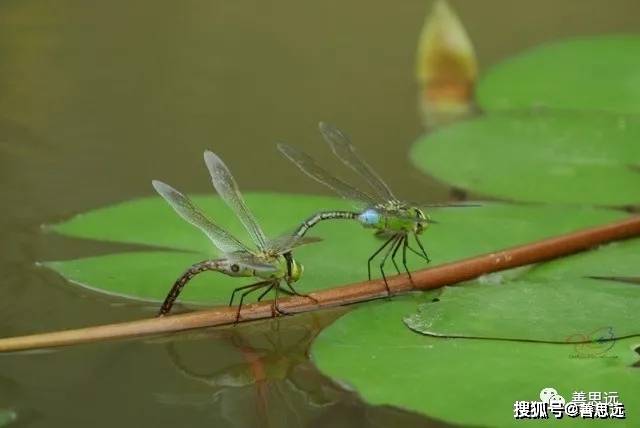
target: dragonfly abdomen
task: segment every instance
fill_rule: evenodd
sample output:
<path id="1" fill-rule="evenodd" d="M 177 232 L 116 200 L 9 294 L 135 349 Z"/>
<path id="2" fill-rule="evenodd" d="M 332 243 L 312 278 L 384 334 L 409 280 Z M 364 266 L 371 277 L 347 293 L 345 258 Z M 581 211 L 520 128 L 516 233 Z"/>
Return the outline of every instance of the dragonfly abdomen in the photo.
<path id="1" fill-rule="evenodd" d="M 198 274 L 208 270 L 224 272 L 224 266 L 226 261 L 222 259 L 218 260 L 207 260 L 194 264 L 188 269 L 183 274 L 174 284 L 164 301 L 159 312 L 159 315 L 165 315 L 170 311 L 175 301 L 188 281 Z"/>
<path id="2" fill-rule="evenodd" d="M 363 226 L 367 227 L 384 229 L 384 218 L 377 209 L 370 208 L 359 214 L 357 219 Z"/>
<path id="3" fill-rule="evenodd" d="M 299 236 L 304 236 L 308 230 L 314 226 L 321 221 L 325 220 L 336 219 L 355 219 L 358 217 L 358 213 L 347 211 L 327 211 L 325 212 L 320 212 L 313 215 L 304 221 L 295 232 L 294 235 Z"/>

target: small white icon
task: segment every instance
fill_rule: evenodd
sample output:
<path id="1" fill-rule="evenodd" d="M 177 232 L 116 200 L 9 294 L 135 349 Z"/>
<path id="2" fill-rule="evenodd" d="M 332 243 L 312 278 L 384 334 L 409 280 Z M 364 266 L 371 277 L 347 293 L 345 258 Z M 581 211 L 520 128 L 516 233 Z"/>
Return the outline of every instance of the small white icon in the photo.
<path id="1" fill-rule="evenodd" d="M 550 407 L 555 407 L 564 408 L 565 404 L 565 399 L 561 395 L 557 394 L 550 398 L 548 403 Z"/>
<path id="2" fill-rule="evenodd" d="M 540 400 L 543 402 L 548 404 L 551 398 L 555 396 L 559 396 L 557 390 L 553 388 L 549 387 L 548 387 L 541 389 L 540 396 Z M 563 398 L 563 402 L 564 404 L 564 400 Z"/>
<path id="3" fill-rule="evenodd" d="M 549 412 L 553 414 L 557 419 L 561 419 L 564 413 L 565 409 L 565 398 L 558 394 L 556 394 L 549 398 L 548 406 Z"/>

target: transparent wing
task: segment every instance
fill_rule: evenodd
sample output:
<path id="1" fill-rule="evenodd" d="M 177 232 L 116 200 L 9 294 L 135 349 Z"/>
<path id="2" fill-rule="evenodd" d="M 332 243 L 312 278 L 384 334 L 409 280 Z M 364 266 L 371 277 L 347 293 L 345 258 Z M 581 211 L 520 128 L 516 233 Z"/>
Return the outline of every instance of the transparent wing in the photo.
<path id="1" fill-rule="evenodd" d="M 305 153 L 298 149 L 280 142 L 277 146 L 278 150 L 303 171 L 307 175 L 322 184 L 330 188 L 344 198 L 360 202 L 370 206 L 379 203 L 374 198 L 363 192 L 335 177 L 316 163 L 315 160 Z"/>
<path id="2" fill-rule="evenodd" d="M 263 251 L 266 247 L 266 238 L 262 230 L 246 205 L 237 185 L 232 175 L 224 163 L 217 155 L 210 151 L 205 151 L 204 158 L 212 180 L 213 185 L 220 196 L 235 213 L 243 224 L 250 235 L 255 244 Z"/>
<path id="3" fill-rule="evenodd" d="M 422 208 L 462 208 L 477 207 L 481 207 L 481 204 L 471 203 L 429 203 L 425 204 L 419 203 L 412 203 L 409 205 L 413 205 Z"/>
<path id="4" fill-rule="evenodd" d="M 240 252 L 236 253 L 226 254 L 228 260 L 240 263 L 246 266 L 259 271 L 266 272 L 274 272 L 278 271 L 278 267 L 272 264 L 270 264 L 250 253 L 246 252 Z"/>
<path id="5" fill-rule="evenodd" d="M 292 249 L 304 245 L 321 241 L 323 239 L 316 237 L 304 237 L 292 235 L 286 235 L 267 241 L 267 249 L 274 251 L 278 254 L 283 254 L 290 251 Z"/>
<path id="6" fill-rule="evenodd" d="M 183 219 L 198 228 L 205 233 L 217 248 L 224 253 L 247 252 L 251 251 L 247 247 L 227 232 L 219 227 L 211 221 L 184 195 L 164 182 L 153 180 L 152 184 L 155 189 Z"/>
<path id="7" fill-rule="evenodd" d="M 381 198 L 381 202 L 391 201 L 396 199 L 388 186 L 374 170 L 357 153 L 349 138 L 340 129 L 323 122 L 319 122 L 319 129 L 325 140 L 330 146 L 334 154 L 346 165 L 351 168 L 363 177 L 375 191 L 377 195 Z"/>

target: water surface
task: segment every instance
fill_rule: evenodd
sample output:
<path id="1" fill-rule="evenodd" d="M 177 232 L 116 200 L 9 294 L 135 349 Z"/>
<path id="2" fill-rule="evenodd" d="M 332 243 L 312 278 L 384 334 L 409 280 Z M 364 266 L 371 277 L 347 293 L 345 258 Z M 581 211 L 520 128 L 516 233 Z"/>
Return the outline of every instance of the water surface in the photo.
<path id="1" fill-rule="evenodd" d="M 325 189 L 304 178 L 275 152 L 274 141 L 285 141 L 302 147 L 326 163 L 333 162 L 318 140 L 316 121 L 331 121 L 348 131 L 373 165 L 409 200 L 445 201 L 450 190 L 415 171 L 405 157 L 411 143 L 421 132 L 413 74 L 416 40 L 430 2 L 411 0 L 396 3 L 328 0 L 323 2 L 201 1 L 113 1 L 109 2 L 10 0 L 0 3 L 0 263 L 2 299 L 0 303 L 0 336 L 7 336 L 143 318 L 156 312 L 150 304 L 103 296 L 71 285 L 52 272 L 35 267 L 35 261 L 86 256 L 115 250 L 114 246 L 44 235 L 39 225 L 63 220 L 79 212 L 152 193 L 150 179 L 161 178 L 189 192 L 212 192 L 200 157 L 204 149 L 216 150 L 231 167 L 244 190 L 326 193 Z M 437 426 L 434 421 L 396 409 L 366 405 L 351 391 L 323 377 L 305 356 L 313 335 L 341 314 L 338 310 L 247 326 L 175 335 L 168 338 L 96 344 L 39 353 L 0 355 L 0 408 L 12 408 L 18 415 L 16 426 L 222 426 Z M 570 36 L 637 31 L 640 3 L 634 0 L 528 1 L 452 1 L 472 36 L 483 69 L 529 46 Z"/>

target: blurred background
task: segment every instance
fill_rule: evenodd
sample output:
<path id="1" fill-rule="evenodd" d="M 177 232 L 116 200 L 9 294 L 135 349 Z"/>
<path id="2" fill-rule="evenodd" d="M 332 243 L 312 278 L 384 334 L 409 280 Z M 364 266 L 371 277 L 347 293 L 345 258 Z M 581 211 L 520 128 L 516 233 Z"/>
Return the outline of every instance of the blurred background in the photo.
<path id="1" fill-rule="evenodd" d="M 321 147 L 316 123 L 323 119 L 344 128 L 394 189 L 404 189 L 407 198 L 435 201 L 447 200 L 450 189 L 415 171 L 405 156 L 412 142 L 424 131 L 418 109 L 415 58 L 418 36 L 432 2 L 407 0 L 401 2 L 327 1 L 322 2 L 276 1 L 112 1 L 108 2 L 8 0 L 0 3 L 0 287 L 0 336 L 7 336 L 151 316 L 150 306 L 99 296 L 69 284 L 51 272 L 35 267 L 38 260 L 85 256 L 114 250 L 106 244 L 73 241 L 43 234 L 39 227 L 97 207 L 152 194 L 151 179 L 160 178 L 190 193 L 212 192 L 202 160 L 202 150 L 213 149 L 230 165 L 242 189 L 290 192 L 329 193 L 300 176 L 275 150 L 275 142 L 284 141 L 302 147 L 330 166 L 330 152 Z M 178 371 L 162 345 L 147 347 L 142 343 L 104 344 L 33 355 L 0 355 L 0 408 L 14 409 L 17 424 L 48 427 L 90 422 L 95 426 L 112 425 L 124 417 L 131 425 L 216 422 L 221 413 L 201 398 L 208 395 Z M 451 1 L 473 42 L 482 71 L 511 55 L 541 43 L 574 36 L 638 31 L 639 2 L 632 0 Z M 371 410 L 354 395 L 321 378 L 304 358 L 305 346 L 297 346 L 309 388 L 323 390 L 321 404 L 305 398 L 295 402 L 274 425 L 306 425 L 313 414 L 316 426 L 367 426 L 387 420 L 422 426 L 427 420 L 390 409 L 366 422 L 360 416 Z M 225 334 L 220 336 L 220 351 L 208 340 L 190 345 L 197 361 L 210 361 L 225 351 L 230 364 L 245 361 Z M 317 415 L 328 401 L 343 409 L 327 420 Z M 169 389 L 192 405 L 178 415 L 176 401 L 166 397 Z M 283 395 L 291 399 L 300 389 L 285 382 Z M 236 405 L 251 406 L 256 397 L 230 400 Z M 255 420 L 238 421 L 238 426 L 255 426 Z M 264 334 L 247 331 L 250 339 Z M 307 326 L 308 318 L 296 322 Z"/>

